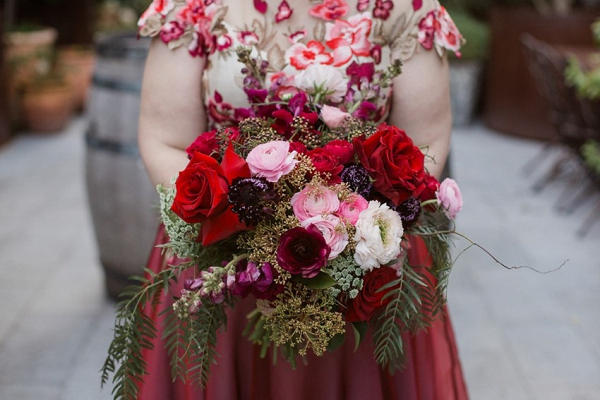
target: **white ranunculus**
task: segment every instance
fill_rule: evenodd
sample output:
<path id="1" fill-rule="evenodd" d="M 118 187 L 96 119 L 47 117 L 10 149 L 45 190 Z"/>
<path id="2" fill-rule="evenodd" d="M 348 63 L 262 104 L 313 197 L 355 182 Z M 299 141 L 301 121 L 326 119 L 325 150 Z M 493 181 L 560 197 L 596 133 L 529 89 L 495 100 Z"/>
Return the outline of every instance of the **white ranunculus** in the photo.
<path id="1" fill-rule="evenodd" d="M 386 204 L 382 204 L 376 201 L 370 201 L 368 208 L 362 211 L 359 216 L 356 226 L 355 240 L 357 244 L 354 258 L 358 265 L 365 270 L 371 271 L 373 268 L 377 268 L 394 260 L 399 254 L 401 249 L 400 245 L 403 234 L 403 228 L 401 219 L 398 213 L 390 209 Z"/>
<path id="2" fill-rule="evenodd" d="M 310 94 L 327 93 L 324 98 L 335 103 L 341 102 L 348 89 L 348 81 L 343 76 L 339 70 L 329 65 L 315 64 L 311 64 L 303 71 L 296 75 L 295 82 L 298 88 Z"/>

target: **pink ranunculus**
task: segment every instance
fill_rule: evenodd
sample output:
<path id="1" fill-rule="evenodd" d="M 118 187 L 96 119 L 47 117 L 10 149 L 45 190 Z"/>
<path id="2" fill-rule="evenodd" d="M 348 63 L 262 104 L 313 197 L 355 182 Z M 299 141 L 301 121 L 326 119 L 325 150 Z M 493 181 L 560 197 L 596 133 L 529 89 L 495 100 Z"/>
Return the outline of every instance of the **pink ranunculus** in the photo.
<path id="1" fill-rule="evenodd" d="M 436 194 L 438 204 L 444 211 L 448 218 L 453 219 L 456 217 L 457 213 L 461 211 L 463 204 L 462 196 L 459 188 L 456 182 L 450 178 L 446 178 L 440 185 L 439 189 Z"/>
<path id="2" fill-rule="evenodd" d="M 252 174 L 266 179 L 271 182 L 277 182 L 282 176 L 291 172 L 297 163 L 295 159 L 297 152 L 293 151 L 289 152 L 290 144 L 286 141 L 273 141 L 257 146 L 251 150 L 246 159 Z"/>
<path id="3" fill-rule="evenodd" d="M 340 218 L 330 214 L 323 216 L 317 216 L 307 219 L 302 222 L 302 226 L 306 227 L 313 224 L 322 234 L 327 244 L 331 249 L 328 259 L 334 259 L 341 253 L 342 253 L 348 244 L 348 235 L 344 226 Z"/>
<path id="4" fill-rule="evenodd" d="M 321 110 L 321 117 L 327 126 L 332 129 L 338 128 L 342 126 L 344 122 L 350 115 L 350 114 L 341 110 L 337 107 L 330 106 L 324 105 Z"/>
<path id="5" fill-rule="evenodd" d="M 297 193 L 292 197 L 291 202 L 295 216 L 299 219 L 300 222 L 312 217 L 334 213 L 339 209 L 340 203 L 337 194 L 330 189 L 324 186 L 309 185 L 301 191 Z"/>
<path id="6" fill-rule="evenodd" d="M 359 218 L 359 214 L 364 210 L 368 208 L 369 203 L 365 198 L 356 193 L 351 195 L 348 199 L 341 203 L 337 213 L 342 219 L 353 225 L 355 225 Z"/>

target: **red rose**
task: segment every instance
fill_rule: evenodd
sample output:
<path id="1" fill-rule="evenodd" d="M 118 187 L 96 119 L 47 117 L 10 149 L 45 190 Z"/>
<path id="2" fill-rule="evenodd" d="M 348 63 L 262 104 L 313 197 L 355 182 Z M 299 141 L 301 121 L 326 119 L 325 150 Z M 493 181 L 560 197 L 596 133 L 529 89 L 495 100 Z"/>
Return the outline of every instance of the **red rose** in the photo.
<path id="1" fill-rule="evenodd" d="M 230 183 L 234 179 L 238 177 L 250 177 L 249 167 L 243 158 L 238 156 L 230 145 L 224 155 L 221 164 L 211 157 L 196 151 L 186 168 L 180 172 L 175 184 L 176 188 L 176 194 L 171 210 L 187 223 L 201 223 L 201 230 L 199 239 L 205 247 L 209 245 L 226 238 L 236 232 L 247 229 L 245 225 L 240 222 L 236 214 L 232 212 L 227 199 L 227 195 Z"/>
<path id="2" fill-rule="evenodd" d="M 194 153 L 197 152 L 210 156 L 214 153 L 218 151 L 219 147 L 219 142 L 216 136 L 217 131 L 211 131 L 205 132 L 198 136 L 195 140 L 186 150 L 189 159 L 192 159 Z"/>
<path id="3" fill-rule="evenodd" d="M 317 172 L 322 173 L 329 173 L 330 175 L 329 184 L 333 184 L 340 183 L 341 179 L 339 176 L 343 169 L 343 165 L 340 164 L 338 157 L 328 152 L 322 148 L 317 148 L 306 153 L 310 158 Z"/>
<path id="4" fill-rule="evenodd" d="M 440 184 L 438 180 L 434 177 L 432 175 L 426 174 L 423 185 L 423 189 L 419 196 L 419 201 L 424 201 L 431 200 L 436 198 L 435 194 L 438 189 Z"/>
<path id="5" fill-rule="evenodd" d="M 392 201 L 395 205 L 399 205 L 410 197 L 418 197 L 421 192 L 426 173 L 424 169 L 424 155 L 413 143 L 403 130 L 383 123 L 378 128 L 377 132 L 367 139 L 355 138 L 353 142 L 354 148 L 362 165 L 366 168 L 374 181 L 373 188 Z"/>
<path id="6" fill-rule="evenodd" d="M 354 149 L 351 143 L 345 140 L 341 140 L 337 139 L 339 140 L 334 140 L 326 144 L 324 148 L 327 152 L 337 157 L 339 161 L 339 163 L 343 165 L 347 164 L 351 161 L 355 154 Z"/>
<path id="7" fill-rule="evenodd" d="M 398 279 L 394 269 L 387 267 L 380 267 L 367 274 L 364 278 L 363 287 L 356 298 L 350 300 L 346 314 L 346 320 L 350 322 L 369 321 L 376 312 L 390 302 L 391 298 L 382 299 L 386 294 L 393 289 L 393 287 L 379 292 L 380 288 L 392 281 Z"/>

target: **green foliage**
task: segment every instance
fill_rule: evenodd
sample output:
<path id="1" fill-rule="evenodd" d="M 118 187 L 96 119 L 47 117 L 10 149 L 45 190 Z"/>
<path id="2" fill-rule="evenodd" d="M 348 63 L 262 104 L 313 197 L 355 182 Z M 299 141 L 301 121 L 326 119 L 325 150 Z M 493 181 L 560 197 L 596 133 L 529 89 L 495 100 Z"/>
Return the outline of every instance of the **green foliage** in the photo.
<path id="1" fill-rule="evenodd" d="M 567 84 L 576 88 L 579 96 L 592 100 L 600 99 L 600 66 L 597 67 L 590 70 L 584 70 L 579 62 L 575 57 L 571 57 L 565 70 L 565 79 Z M 592 29 L 596 41 L 600 47 L 600 18 L 592 25 Z M 600 52 L 595 56 L 597 60 L 600 59 Z"/>
<path id="2" fill-rule="evenodd" d="M 217 355 L 216 351 L 217 333 L 220 328 L 226 325 L 226 319 L 225 308 L 221 305 L 206 303 L 199 308 L 198 314 L 190 315 L 186 320 L 181 320 L 169 309 L 163 335 L 168 353 L 171 358 L 172 379 L 180 378 L 183 382 L 192 382 L 201 387 L 205 387 L 210 375 L 210 369 L 216 362 Z"/>
<path id="3" fill-rule="evenodd" d="M 350 298 L 356 297 L 363 286 L 363 278 L 366 271 L 359 267 L 354 260 L 352 255 L 339 255 L 336 259 L 330 260 L 326 268 L 327 271 L 338 284 L 330 289 L 333 296 L 336 296 L 343 291 L 348 293 Z"/>
<path id="4" fill-rule="evenodd" d="M 489 45 L 489 38 L 490 34 L 488 25 L 475 18 L 468 12 L 462 9 L 457 9 L 453 10 L 448 10 L 450 14 L 464 38 L 466 39 L 466 43 L 461 47 L 461 60 L 482 60 L 488 57 Z M 456 58 L 455 54 L 451 52 L 450 58 Z"/>
<path id="5" fill-rule="evenodd" d="M 167 290 L 170 282 L 176 279 L 176 273 L 174 268 L 169 268 L 157 274 L 150 270 L 145 270 L 148 278 L 140 277 L 135 277 L 139 284 L 128 287 L 121 296 L 126 298 L 117 305 L 117 315 L 114 327 L 114 336 L 108 350 L 108 355 L 101 370 L 102 374 L 101 380 L 102 385 L 106 384 L 112 374 L 114 384 L 113 393 L 115 400 L 137 400 L 138 385 L 147 373 L 146 363 L 142 356 L 142 349 L 153 349 L 152 341 L 156 336 L 157 331 L 151 318 L 143 312 L 143 307 L 148 304 L 155 304 L 163 290 Z"/>
<path id="6" fill-rule="evenodd" d="M 589 140 L 581 147 L 581 153 L 585 163 L 596 175 L 600 176 L 600 142 L 593 140 Z"/>

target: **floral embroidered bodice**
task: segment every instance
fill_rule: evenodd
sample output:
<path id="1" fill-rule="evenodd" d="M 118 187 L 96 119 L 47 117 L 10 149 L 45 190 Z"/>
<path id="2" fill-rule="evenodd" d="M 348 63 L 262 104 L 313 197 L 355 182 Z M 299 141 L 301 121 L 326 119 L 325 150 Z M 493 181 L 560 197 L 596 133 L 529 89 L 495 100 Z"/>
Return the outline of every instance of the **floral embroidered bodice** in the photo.
<path id="1" fill-rule="evenodd" d="M 396 61 L 408 61 L 416 51 L 434 50 L 442 57 L 446 50 L 458 52 L 463 39 L 445 9 L 435 0 L 250 0 L 155 0 L 139 20 L 140 35 L 145 36 L 158 36 L 171 48 L 186 47 L 192 56 L 207 58 L 203 82 L 204 98 L 210 126 L 216 128 L 234 125 L 251 114 L 250 102 L 262 101 L 266 95 L 260 90 L 253 91 L 252 76 L 238 60 L 236 49 L 241 45 L 252 49 L 252 56 L 261 61 L 256 67 L 262 70 L 265 80 L 255 87 L 268 88 L 269 93 L 283 99 L 298 87 L 310 93 L 311 87 L 327 85 L 327 95 L 319 99 L 320 103 L 340 106 L 359 119 L 379 122 L 387 119 L 391 98 L 391 87 L 384 77 L 400 65 Z"/>

